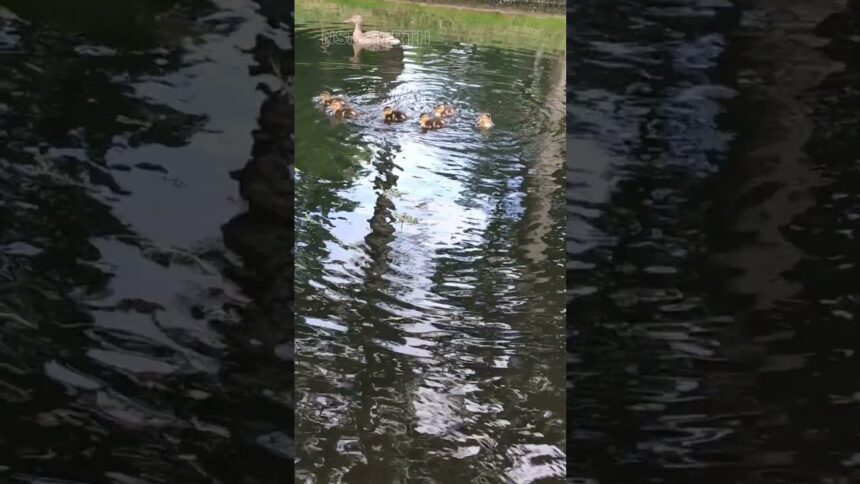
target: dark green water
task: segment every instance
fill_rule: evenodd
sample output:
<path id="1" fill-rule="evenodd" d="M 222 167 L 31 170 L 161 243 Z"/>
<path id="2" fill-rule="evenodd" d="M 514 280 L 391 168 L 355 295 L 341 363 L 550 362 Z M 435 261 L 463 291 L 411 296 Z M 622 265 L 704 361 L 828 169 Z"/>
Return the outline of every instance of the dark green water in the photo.
<path id="1" fill-rule="evenodd" d="M 356 51 L 350 44 L 323 43 L 323 31 L 349 31 L 343 24 L 299 24 L 296 33 L 296 177 L 297 443 L 297 473 L 300 482 L 445 482 L 560 482 L 564 475 L 564 199 L 562 162 L 564 155 L 564 60 L 555 55 L 433 40 L 380 52 Z M 361 115 L 355 122 L 333 125 L 311 100 L 323 88 L 345 95 Z M 442 101 L 453 103 L 458 112 L 451 124 L 441 131 L 422 133 L 416 122 L 419 113 Z M 405 124 L 385 125 L 380 117 L 382 107 L 391 104 L 411 117 Z M 472 127 L 478 111 L 492 112 L 497 126 L 485 134 Z"/>

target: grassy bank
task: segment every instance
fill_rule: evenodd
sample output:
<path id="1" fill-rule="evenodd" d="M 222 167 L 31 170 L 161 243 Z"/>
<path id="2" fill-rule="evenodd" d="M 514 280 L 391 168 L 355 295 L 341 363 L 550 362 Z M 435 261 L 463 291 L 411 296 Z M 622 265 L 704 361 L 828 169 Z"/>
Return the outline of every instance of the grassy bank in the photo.
<path id="1" fill-rule="evenodd" d="M 515 10 L 487 9 L 465 5 L 431 4 L 394 0 L 298 0 L 295 6 L 296 24 L 309 22 L 322 23 L 338 22 L 354 14 L 359 14 L 365 17 L 369 29 L 405 30 L 426 31 L 432 41 L 446 41 L 463 42 L 509 48 L 521 48 L 564 53 L 566 38 L 565 19 L 564 15 L 549 15 Z M 343 28 L 346 32 L 351 27 L 343 23 Z"/>

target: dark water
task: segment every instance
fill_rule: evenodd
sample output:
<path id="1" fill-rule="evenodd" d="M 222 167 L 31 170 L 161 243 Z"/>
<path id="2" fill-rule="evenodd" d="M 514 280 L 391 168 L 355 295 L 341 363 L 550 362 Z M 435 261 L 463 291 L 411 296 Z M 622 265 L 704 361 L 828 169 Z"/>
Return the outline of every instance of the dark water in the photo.
<path id="1" fill-rule="evenodd" d="M 568 291 L 568 476 L 575 482 L 624 483 L 837 483 L 860 482 L 860 328 L 857 316 L 860 158 L 860 118 L 857 113 L 860 24 L 858 2 L 662 1 L 573 2 L 569 9 L 567 215 Z"/>
<path id="2" fill-rule="evenodd" d="M 297 478 L 302 483 L 559 482 L 564 476 L 563 317 L 563 253 L 564 61 L 559 55 L 435 40 L 382 52 L 356 51 L 350 44 L 323 43 L 327 30 L 346 30 L 342 24 L 312 23 L 297 26 L 296 264 L 297 356 Z M 355 122 L 333 125 L 311 100 L 323 88 L 345 95 L 360 114 Z M 454 104 L 458 115 L 441 131 L 421 133 L 416 117 L 443 100 Z M 379 115 L 389 103 L 411 116 L 405 124 L 385 125 Z M 472 126 L 479 111 L 492 112 L 497 126 L 483 134 Z"/>
<path id="3" fill-rule="evenodd" d="M 292 370 L 289 322 L 291 209 L 287 160 L 292 111 L 272 66 L 290 66 L 287 10 L 273 2 L 229 1 L 10 1 L 0 13 L 0 482 L 176 483 L 181 482 L 285 482 L 292 474 Z"/>

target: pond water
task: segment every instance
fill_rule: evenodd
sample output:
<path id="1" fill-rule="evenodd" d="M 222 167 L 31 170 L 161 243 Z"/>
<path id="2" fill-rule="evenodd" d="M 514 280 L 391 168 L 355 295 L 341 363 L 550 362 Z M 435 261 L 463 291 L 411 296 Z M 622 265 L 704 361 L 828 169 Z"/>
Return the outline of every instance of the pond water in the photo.
<path id="1" fill-rule="evenodd" d="M 437 38 L 434 32 L 387 51 L 358 50 L 347 42 L 330 42 L 332 31 L 348 35 L 351 27 L 330 19 L 303 23 L 300 16 L 296 32 L 296 310 L 297 474 L 299 482 L 440 482 L 559 482 L 564 477 L 564 272 L 563 259 L 564 59 L 558 52 L 516 49 Z M 359 114 L 355 121 L 333 124 L 312 100 L 324 88 L 346 97 Z M 440 131 L 421 132 L 416 118 L 440 101 L 456 107 L 454 119 Z M 410 116 L 403 124 L 384 124 L 380 111 L 389 104 Z M 497 126 L 483 133 L 473 126 L 480 111 L 492 113 Z M 367 29 L 398 27 L 390 22 Z"/>
<path id="2" fill-rule="evenodd" d="M 568 267 L 568 474 L 575 482 L 624 483 L 860 483 L 858 308 L 858 223 L 860 216 L 859 116 L 846 106 L 857 103 L 859 17 L 856 3 L 679 0 L 671 1 L 572 2 L 569 12 L 570 80 L 568 84 L 567 241 Z"/>
<path id="3" fill-rule="evenodd" d="M 283 316 L 289 295 L 282 282 L 290 276 L 283 254 L 289 254 L 289 240 L 275 247 L 265 242 L 288 230 L 292 216 L 265 209 L 288 201 L 289 193 L 260 190 L 260 166 L 270 164 L 266 187 L 285 183 L 287 146 L 274 144 L 290 127 L 289 105 L 271 66 L 292 63 L 287 53 L 289 12 L 262 1 L 8 1 L 0 9 L 0 482 L 134 483 L 253 482 L 279 483 L 292 474 L 291 330 Z"/>

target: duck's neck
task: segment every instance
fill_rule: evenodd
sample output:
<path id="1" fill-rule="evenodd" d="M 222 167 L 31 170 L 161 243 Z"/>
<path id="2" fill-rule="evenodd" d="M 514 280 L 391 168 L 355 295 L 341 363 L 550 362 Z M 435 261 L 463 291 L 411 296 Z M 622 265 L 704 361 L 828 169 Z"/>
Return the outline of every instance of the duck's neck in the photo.
<path id="1" fill-rule="evenodd" d="M 362 32 L 361 27 L 362 29 L 362 24 L 360 23 L 355 23 L 355 28 L 353 34 L 354 38 L 356 36 L 361 36 Z"/>

